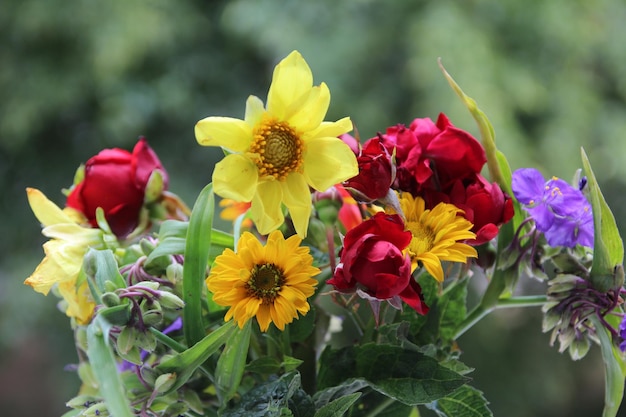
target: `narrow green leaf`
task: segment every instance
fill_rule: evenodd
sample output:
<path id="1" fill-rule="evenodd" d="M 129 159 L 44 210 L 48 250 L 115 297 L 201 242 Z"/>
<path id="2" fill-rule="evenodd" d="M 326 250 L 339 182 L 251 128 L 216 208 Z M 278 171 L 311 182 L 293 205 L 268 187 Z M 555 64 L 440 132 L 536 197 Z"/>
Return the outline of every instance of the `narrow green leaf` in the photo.
<path id="1" fill-rule="evenodd" d="M 248 320 L 242 329 L 235 328 L 218 360 L 215 373 L 215 384 L 218 397 L 222 406 L 226 406 L 228 402 L 236 393 L 241 382 L 246 363 L 251 333 L 251 324 L 252 320 Z"/>
<path id="2" fill-rule="evenodd" d="M 177 389 L 185 383 L 202 364 L 224 344 L 228 341 L 235 326 L 234 321 L 229 321 L 214 331 L 210 333 L 190 348 L 181 353 L 174 356 L 158 365 L 156 369 L 160 374 L 173 373 L 177 375 L 176 383 L 170 388 L 169 392 Z"/>
<path id="3" fill-rule="evenodd" d="M 204 337 L 205 333 L 202 312 L 202 296 L 205 289 L 205 284 L 208 256 L 211 245 L 212 226 L 214 210 L 214 197 L 212 184 L 208 184 L 200 193 L 193 208 L 186 237 L 185 258 L 183 273 L 183 298 L 185 305 L 183 312 L 183 328 L 186 340 L 188 346 L 192 346 Z"/>
<path id="4" fill-rule="evenodd" d="M 170 237 L 159 241 L 159 242 L 155 249 L 150 253 L 146 259 L 145 264 L 146 266 L 159 257 L 177 254 L 183 254 L 185 250 L 186 246 L 186 239 L 178 237 Z"/>
<path id="5" fill-rule="evenodd" d="M 125 394 L 126 391 L 121 380 L 117 367 L 116 361 L 109 340 L 109 333 L 111 326 L 102 316 L 97 315 L 87 329 L 88 344 L 87 355 L 92 366 L 92 370 L 98 382 L 100 393 L 104 399 L 109 413 L 117 417 L 133 417 L 134 415 L 130 407 L 129 402 Z"/>
<path id="6" fill-rule="evenodd" d="M 487 117 L 478 107 L 474 99 L 466 95 L 460 87 L 445 69 L 439 59 L 438 64 L 449 84 L 465 105 L 475 120 L 479 128 L 481 134 L 482 142 L 487 158 L 487 163 L 490 174 L 492 180 L 499 184 L 501 188 L 511 195 L 511 189 L 510 182 L 506 182 L 502 173 L 502 169 L 499 162 L 504 156 L 498 157 L 495 142 L 495 133 L 493 127 Z"/>
<path id="7" fill-rule="evenodd" d="M 590 317 L 596 329 L 596 334 L 600 340 L 600 345 L 605 374 L 605 402 L 602 417 L 616 417 L 623 398 L 625 385 L 626 371 L 626 364 L 620 350 L 613 342 L 609 332 L 595 316 Z"/>
<path id="8" fill-rule="evenodd" d="M 468 385 L 464 385 L 449 395 L 432 403 L 426 405 L 426 407 L 434 411 L 441 417 L 455 417 L 459 416 L 468 417 L 493 417 L 493 413 L 488 409 L 488 402 L 484 397 L 482 392 Z"/>
<path id="9" fill-rule="evenodd" d="M 603 196 L 585 151 L 581 147 L 581 155 L 584 171 L 587 178 L 594 220 L 594 253 L 590 277 L 592 285 L 598 290 L 603 292 L 620 287 L 623 283 L 623 275 L 616 268 L 623 264 L 624 248 L 614 217 Z"/>
<path id="10" fill-rule="evenodd" d="M 336 399 L 322 407 L 315 413 L 315 417 L 338 417 L 343 416 L 348 409 L 352 406 L 361 395 L 360 391 Z"/>

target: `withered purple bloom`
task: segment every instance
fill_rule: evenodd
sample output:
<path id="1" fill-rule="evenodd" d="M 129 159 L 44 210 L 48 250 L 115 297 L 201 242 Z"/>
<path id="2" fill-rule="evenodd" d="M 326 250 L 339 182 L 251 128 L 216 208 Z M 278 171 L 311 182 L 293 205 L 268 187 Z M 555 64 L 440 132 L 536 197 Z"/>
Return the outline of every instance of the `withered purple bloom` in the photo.
<path id="1" fill-rule="evenodd" d="M 514 171 L 512 181 L 512 189 L 515 196 L 534 220 L 537 230 L 544 234 L 549 245 L 555 247 L 560 246 L 573 247 L 577 244 L 593 248 L 594 238 L 594 228 L 592 208 L 583 193 L 579 190 L 560 178 L 554 177 L 547 181 L 539 171 L 533 168 L 523 168 Z"/>

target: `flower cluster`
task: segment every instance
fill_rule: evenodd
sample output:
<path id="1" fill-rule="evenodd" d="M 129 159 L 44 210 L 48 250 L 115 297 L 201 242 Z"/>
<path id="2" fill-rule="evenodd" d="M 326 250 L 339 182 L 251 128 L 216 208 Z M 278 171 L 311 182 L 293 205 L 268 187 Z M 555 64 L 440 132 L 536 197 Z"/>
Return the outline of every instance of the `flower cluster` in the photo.
<path id="1" fill-rule="evenodd" d="M 623 358 L 612 353 L 626 350 L 626 326 L 623 311 L 623 247 L 612 217 L 583 152 L 584 177 L 575 187 L 556 177 L 546 181 L 539 171 L 526 167 L 511 173 L 504 156 L 497 153 L 488 120 L 468 104 L 483 133 L 482 142 L 456 126 L 441 112 L 436 122 L 418 117 L 408 126 L 397 124 L 363 142 L 348 133 L 354 128 L 349 117 L 325 122 L 331 96 L 326 84 L 313 85 L 313 74 L 303 57 L 295 50 L 275 67 L 266 102 L 252 95 L 247 99 L 244 119 L 211 116 L 196 122 L 195 135 L 199 145 L 221 147 L 226 155 L 214 168 L 212 182 L 201 191 L 192 211 L 169 189 L 169 174 L 143 137 L 131 152 L 106 148 L 79 168 L 62 209 L 37 190 L 27 189 L 29 204 L 43 227 L 45 258 L 25 283 L 44 295 L 53 290 L 61 299 L 61 308 L 72 321 L 80 362 L 77 366 L 83 384 L 79 396 L 68 402 L 72 416 L 301 415 L 305 416 L 372 415 L 383 411 L 407 417 L 424 404 L 441 416 L 491 415 L 485 399 L 464 374 L 457 338 L 486 314 L 502 306 L 542 306 L 545 328 L 575 360 L 585 355 L 594 341 L 602 345 L 607 371 L 619 376 L 607 392 L 623 391 Z M 517 298 L 510 294 L 519 276 L 547 279 L 546 294 Z M 489 277 L 477 304 L 467 312 L 468 281 Z M 222 218 L 233 223 L 232 230 L 217 230 L 212 224 L 216 205 Z M 467 98 L 445 71 L 449 82 L 466 103 Z M 489 180 L 481 174 L 487 163 L 493 179 Z M 611 396 L 606 409 L 617 401 Z"/>

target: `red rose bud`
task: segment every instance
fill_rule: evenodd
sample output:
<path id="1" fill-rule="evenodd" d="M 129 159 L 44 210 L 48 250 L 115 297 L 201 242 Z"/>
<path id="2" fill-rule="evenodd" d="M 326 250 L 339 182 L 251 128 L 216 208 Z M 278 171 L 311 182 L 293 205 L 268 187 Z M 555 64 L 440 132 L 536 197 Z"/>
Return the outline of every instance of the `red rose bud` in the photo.
<path id="1" fill-rule="evenodd" d="M 343 183 L 344 187 L 350 191 L 356 199 L 365 202 L 370 202 L 384 198 L 387 194 L 395 178 L 395 166 L 389 153 L 383 145 L 381 138 L 374 138 L 366 141 L 357 158 L 359 169 L 359 174 Z"/>
<path id="2" fill-rule="evenodd" d="M 411 243 L 412 235 L 410 231 L 406 231 L 403 221 L 399 215 L 389 215 L 381 212 L 347 232 L 343 242 L 343 247 L 340 253 L 340 262 L 335 271 L 333 277 L 327 283 L 334 286 L 337 291 L 350 293 L 359 290 L 365 293 L 370 300 L 386 300 L 396 305 L 399 298 L 421 314 L 425 314 L 429 308 L 421 301 L 421 291 L 418 284 L 412 279 L 410 258 L 402 251 Z"/>
<path id="3" fill-rule="evenodd" d="M 153 188 L 157 186 L 163 190 L 167 190 L 169 178 L 156 153 L 150 148 L 145 139 L 141 138 L 135 146 L 132 153 L 118 148 L 104 150 L 88 160 L 84 168 L 84 174 L 82 180 L 74 186 L 67 198 L 66 205 L 82 212 L 93 227 L 97 227 L 96 216 L 95 212 L 98 207 L 102 207 L 106 219 L 113 233 L 120 238 L 124 238 L 138 226 L 140 219 L 140 214 L 146 195 L 146 189 L 150 183 L 150 199 L 154 201 L 156 192 Z"/>

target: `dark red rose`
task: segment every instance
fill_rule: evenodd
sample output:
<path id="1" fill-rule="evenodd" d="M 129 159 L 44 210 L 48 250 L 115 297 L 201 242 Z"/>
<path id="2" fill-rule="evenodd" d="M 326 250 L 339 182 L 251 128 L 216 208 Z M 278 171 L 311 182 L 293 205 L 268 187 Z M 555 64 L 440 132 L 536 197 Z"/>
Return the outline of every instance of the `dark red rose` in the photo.
<path id="1" fill-rule="evenodd" d="M 465 218 L 474 224 L 472 231 L 476 234 L 476 239 L 467 243 L 474 245 L 485 243 L 496 237 L 499 231 L 499 226 L 509 221 L 514 215 L 513 203 L 510 197 L 504 193 L 496 183 L 489 183 L 481 174 L 477 174 L 463 181 L 457 180 L 446 192 L 425 191 L 424 196 L 427 207 L 433 207 L 441 202 L 450 203 L 463 210 Z"/>
<path id="2" fill-rule="evenodd" d="M 343 183 L 344 187 L 349 190 L 356 199 L 363 202 L 371 202 L 385 197 L 389 191 L 395 177 L 395 165 L 392 163 L 390 154 L 383 145 L 381 138 L 374 138 L 367 141 L 362 148 L 357 158 L 359 169 L 359 174 Z"/>
<path id="3" fill-rule="evenodd" d="M 412 279 L 410 258 L 402 252 L 409 244 L 412 238 L 411 232 L 406 230 L 400 215 L 390 215 L 383 213 L 378 213 L 346 233 L 340 255 L 340 262 L 328 284 L 333 285 L 339 292 L 354 292 L 359 290 L 376 299 L 395 301 L 399 298 L 421 314 L 425 314 L 429 308 L 422 302 L 420 286 Z"/>
<path id="4" fill-rule="evenodd" d="M 409 192 L 416 197 L 424 189 L 442 190 L 449 187 L 456 181 L 479 173 L 486 162 L 485 152 L 480 142 L 467 132 L 452 125 L 445 114 L 441 113 L 438 118 L 436 124 L 429 118 L 417 118 L 410 125 L 408 129 L 402 125 L 393 126 L 387 129 L 387 134 L 382 136 L 384 145 L 390 153 L 396 148 L 397 178 L 395 185 L 396 189 Z"/>
<path id="5" fill-rule="evenodd" d="M 84 179 L 73 188 L 67 199 L 66 205 L 83 213 L 93 227 L 97 227 L 95 212 L 99 206 L 104 210 L 105 217 L 113 233 L 120 238 L 124 238 L 139 225 L 140 212 L 144 203 L 145 190 L 151 175 L 155 170 L 160 170 L 163 177 L 163 189 L 167 189 L 168 181 L 167 174 L 155 152 L 150 148 L 145 139 L 141 138 L 135 146 L 132 153 L 118 148 L 104 150 L 88 160 L 85 166 Z"/>

